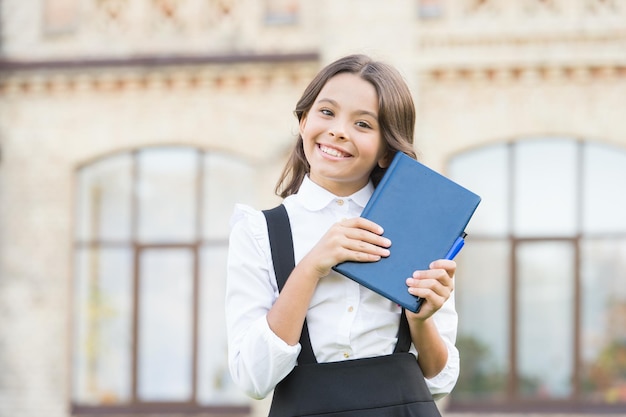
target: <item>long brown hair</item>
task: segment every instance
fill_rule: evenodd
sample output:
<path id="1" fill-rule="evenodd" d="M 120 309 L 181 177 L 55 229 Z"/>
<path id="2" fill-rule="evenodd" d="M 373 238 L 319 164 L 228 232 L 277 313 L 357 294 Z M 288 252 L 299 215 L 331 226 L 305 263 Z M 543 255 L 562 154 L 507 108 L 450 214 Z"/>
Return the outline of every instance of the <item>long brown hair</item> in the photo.
<path id="1" fill-rule="evenodd" d="M 387 150 L 387 157 L 389 161 L 398 150 L 416 159 L 416 155 L 413 144 L 415 121 L 415 108 L 410 91 L 400 73 L 390 65 L 372 60 L 369 56 L 356 54 L 343 57 L 323 68 L 308 85 L 296 106 L 294 112 L 299 122 L 309 112 L 320 92 L 329 79 L 341 73 L 352 73 L 371 83 L 375 87 L 379 102 L 379 123 L 381 130 L 381 135 L 386 144 Z M 276 194 L 284 198 L 297 192 L 305 176 L 309 171 L 310 167 L 304 152 L 302 137 L 300 133 L 289 159 L 277 183 L 275 190 Z M 386 169 L 377 165 L 369 176 L 376 187 Z"/>

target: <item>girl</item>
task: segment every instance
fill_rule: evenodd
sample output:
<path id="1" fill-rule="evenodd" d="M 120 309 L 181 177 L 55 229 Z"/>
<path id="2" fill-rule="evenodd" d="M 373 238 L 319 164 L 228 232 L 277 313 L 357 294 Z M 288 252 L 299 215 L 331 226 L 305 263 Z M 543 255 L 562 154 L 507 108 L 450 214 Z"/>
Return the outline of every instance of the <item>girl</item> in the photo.
<path id="1" fill-rule="evenodd" d="M 434 260 L 429 270 L 417 271 L 406 279 L 407 292 L 426 299 L 419 313 L 405 312 L 396 304 L 333 271 L 330 267 L 345 261 L 374 262 L 389 255 L 393 249 L 380 226 L 359 216 L 396 152 L 403 152 L 414 158 L 413 142 L 415 111 L 410 92 L 402 77 L 394 68 L 361 55 L 351 55 L 331 63 L 312 80 L 297 104 L 295 113 L 299 121 L 298 139 L 276 188 L 283 201 L 290 225 L 292 238 L 295 267 L 286 273 L 284 288 L 278 274 L 277 257 L 288 257 L 288 251 L 279 252 L 270 241 L 265 213 L 238 204 L 233 215 L 229 250 L 226 306 L 230 372 L 235 382 L 253 398 L 262 399 L 275 389 L 271 416 L 319 415 L 348 416 L 368 416 L 366 409 L 373 409 L 371 416 L 415 416 L 421 408 L 410 405 L 423 400 L 410 398 L 422 385 L 433 406 L 428 390 L 436 397 L 449 393 L 457 380 L 459 368 L 458 352 L 455 346 L 457 320 L 452 293 L 456 263 L 449 260 Z M 398 356 L 404 333 L 409 353 Z M 395 362 L 382 362 L 378 368 L 370 364 L 390 358 Z M 347 365 L 357 373 L 345 378 Z M 407 362 L 397 362 L 396 357 L 412 358 Z M 362 382 L 382 380 L 378 386 Z M 437 411 L 429 407 L 425 415 L 432 415 Z"/>

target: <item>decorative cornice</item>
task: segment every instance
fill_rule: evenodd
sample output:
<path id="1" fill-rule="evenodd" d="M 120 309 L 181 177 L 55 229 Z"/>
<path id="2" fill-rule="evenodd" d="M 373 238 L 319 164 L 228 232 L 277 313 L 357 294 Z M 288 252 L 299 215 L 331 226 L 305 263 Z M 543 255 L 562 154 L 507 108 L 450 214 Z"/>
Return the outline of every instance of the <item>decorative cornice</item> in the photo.
<path id="1" fill-rule="evenodd" d="M 512 66 L 504 67 L 500 66 L 464 67 L 435 66 L 427 68 L 423 68 L 420 72 L 422 79 L 429 84 L 434 83 L 460 82 L 467 83 L 485 83 L 552 82 L 564 81 L 571 82 L 584 82 L 594 80 L 626 79 L 626 65 L 582 65 L 526 66 Z"/>
<path id="2" fill-rule="evenodd" d="M 261 88 L 279 83 L 299 83 L 305 79 L 310 79 L 318 69 L 319 57 L 318 53 L 301 53 L 295 54 L 243 55 L 203 56 L 159 56 L 137 57 L 125 59 L 102 59 L 26 61 L 6 60 L 0 61 L 0 93 L 9 94 L 23 94 L 88 91 L 165 90 L 205 87 L 217 89 L 232 88 L 242 89 L 253 88 Z"/>

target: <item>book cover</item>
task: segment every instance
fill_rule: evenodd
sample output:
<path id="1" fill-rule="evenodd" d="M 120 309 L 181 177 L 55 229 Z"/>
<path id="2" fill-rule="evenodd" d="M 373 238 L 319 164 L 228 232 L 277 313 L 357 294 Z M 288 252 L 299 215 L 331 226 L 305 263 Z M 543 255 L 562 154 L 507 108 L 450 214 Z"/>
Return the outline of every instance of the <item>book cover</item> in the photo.
<path id="1" fill-rule="evenodd" d="M 479 196 L 401 152 L 398 151 L 361 215 L 383 227 L 384 231 L 383 235 L 391 240 L 390 256 L 375 262 L 346 262 L 336 265 L 333 269 L 351 279 L 414 312 L 419 311 L 422 300 L 408 293 L 405 281 L 417 270 L 427 270 L 432 261 L 445 258 L 457 238 L 464 235 L 465 228 L 481 200 Z"/>

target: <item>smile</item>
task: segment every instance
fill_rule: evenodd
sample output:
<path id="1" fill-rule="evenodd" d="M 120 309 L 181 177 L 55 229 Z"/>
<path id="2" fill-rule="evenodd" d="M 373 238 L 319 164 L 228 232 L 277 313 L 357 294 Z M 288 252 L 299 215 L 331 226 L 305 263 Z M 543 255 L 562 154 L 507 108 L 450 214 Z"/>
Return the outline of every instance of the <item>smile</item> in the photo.
<path id="1" fill-rule="evenodd" d="M 351 156 L 351 155 L 340 151 L 334 148 L 329 147 L 322 145 L 318 145 L 319 149 L 324 153 L 334 157 L 341 158 L 346 158 Z"/>

